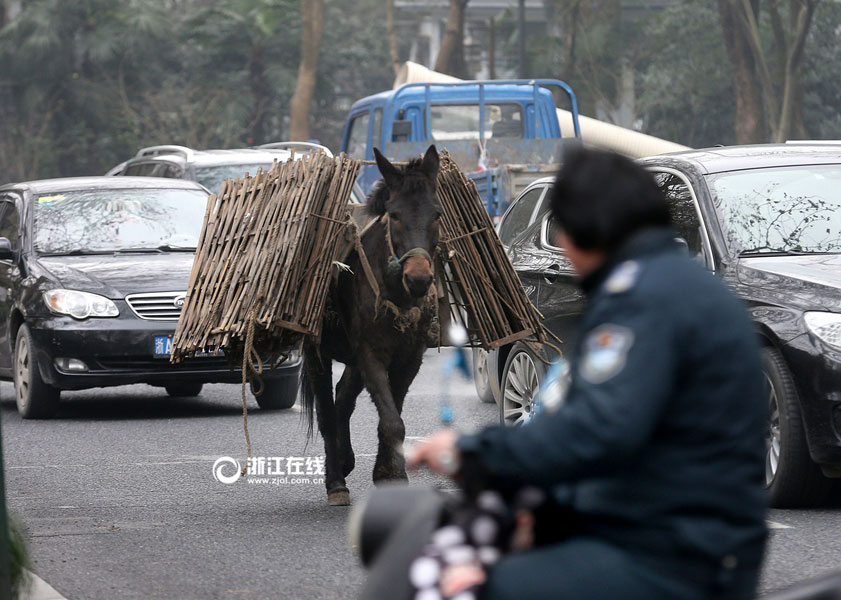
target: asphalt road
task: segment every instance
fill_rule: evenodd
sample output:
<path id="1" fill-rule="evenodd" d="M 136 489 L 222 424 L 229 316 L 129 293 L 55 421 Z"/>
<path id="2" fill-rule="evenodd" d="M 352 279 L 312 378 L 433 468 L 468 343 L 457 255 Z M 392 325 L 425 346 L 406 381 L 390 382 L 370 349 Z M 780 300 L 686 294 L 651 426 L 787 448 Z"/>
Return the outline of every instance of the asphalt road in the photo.
<path id="1" fill-rule="evenodd" d="M 245 452 L 238 386 L 209 385 L 198 399 L 169 399 L 161 389 L 139 386 L 66 393 L 60 418 L 49 421 L 23 421 L 16 415 L 10 383 L 1 383 L 0 392 L 8 504 L 28 528 L 34 571 L 68 599 L 174 599 L 353 598 L 365 575 L 345 538 L 346 507 L 327 507 L 323 485 L 315 483 L 249 484 L 243 479 L 229 486 L 215 481 L 211 465 L 223 455 L 243 459 Z M 841 521 L 838 509 L 819 511 L 772 511 L 774 526 L 762 586 L 767 591 L 841 566 Z M 250 398 L 249 425 L 255 456 L 314 457 L 324 455 L 320 439 L 307 443 L 299 409 L 262 414 Z M 437 427 L 442 357 L 431 351 L 406 401 L 404 415 L 409 439 L 427 435 Z M 376 412 L 364 393 L 351 423 L 358 465 L 348 481 L 352 497 L 359 500 L 370 487 L 376 442 Z M 497 421 L 496 406 L 479 404 L 469 382 L 455 381 L 450 393 L 458 427 L 468 430 Z M 413 481 L 434 481 L 430 475 L 421 472 Z"/>

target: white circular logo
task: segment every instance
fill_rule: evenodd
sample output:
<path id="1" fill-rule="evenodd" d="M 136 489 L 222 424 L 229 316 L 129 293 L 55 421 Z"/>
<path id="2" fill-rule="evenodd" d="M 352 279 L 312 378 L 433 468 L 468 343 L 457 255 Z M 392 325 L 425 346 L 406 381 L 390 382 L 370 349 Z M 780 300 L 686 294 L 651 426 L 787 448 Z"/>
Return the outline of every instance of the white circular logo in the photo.
<path id="1" fill-rule="evenodd" d="M 186 299 L 186 295 L 178 295 L 173 301 L 174 306 L 180 308 L 184 306 Z"/>
<path id="2" fill-rule="evenodd" d="M 226 484 L 232 484 L 239 480 L 241 476 L 241 466 L 238 460 L 231 457 L 221 457 L 215 461 L 212 469 L 214 478 L 219 482 Z M 235 469 L 234 473 L 230 475 L 223 474 L 223 469 L 228 465 L 232 465 Z"/>

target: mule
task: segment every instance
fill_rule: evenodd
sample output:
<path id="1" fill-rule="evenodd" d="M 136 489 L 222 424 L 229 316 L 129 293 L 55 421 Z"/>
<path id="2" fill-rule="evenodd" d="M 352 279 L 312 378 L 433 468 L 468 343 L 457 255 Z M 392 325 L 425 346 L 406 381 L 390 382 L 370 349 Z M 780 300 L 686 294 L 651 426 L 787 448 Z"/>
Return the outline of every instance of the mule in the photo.
<path id="1" fill-rule="evenodd" d="M 375 148 L 374 152 L 382 180 L 368 198 L 367 212 L 379 219 L 362 235 L 361 244 L 378 289 L 369 281 L 360 255 L 354 251 L 346 261 L 351 270 L 341 272 L 331 287 L 320 342 L 304 345 L 302 397 L 311 432 L 314 408 L 319 431 L 324 441 L 326 470 L 325 480 L 329 505 L 346 505 L 351 502 L 345 479 L 356 465 L 350 435 L 350 419 L 361 391 L 367 389 L 378 412 L 378 449 L 373 474 L 374 484 L 387 480 L 407 480 L 402 448 L 406 431 L 401 414 L 407 392 L 419 370 L 428 341 L 427 332 L 436 311 L 433 258 L 438 242 L 441 208 L 436 195 L 439 157 L 435 146 L 430 146 L 423 158 L 414 160 L 402 167 L 393 165 Z M 334 360 L 345 365 L 334 399 L 332 391 L 332 364 Z"/>

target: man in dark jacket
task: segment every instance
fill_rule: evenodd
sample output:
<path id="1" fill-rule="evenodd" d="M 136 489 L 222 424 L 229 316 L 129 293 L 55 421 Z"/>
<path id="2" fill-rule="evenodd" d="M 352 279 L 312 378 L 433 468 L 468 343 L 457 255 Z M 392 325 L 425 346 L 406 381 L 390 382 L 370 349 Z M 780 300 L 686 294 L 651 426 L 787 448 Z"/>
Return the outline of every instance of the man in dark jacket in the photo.
<path id="1" fill-rule="evenodd" d="M 491 427 L 475 435 L 459 436 L 450 429 L 437 433 L 410 453 L 409 464 L 482 481 L 488 489 L 507 490 L 534 485 L 547 491 L 565 533 L 530 551 L 508 555 L 489 572 L 483 599 L 749 598 L 754 594 L 766 536 L 764 470 L 767 410 L 758 344 L 746 311 L 718 279 L 691 260 L 675 236 L 666 202 L 648 171 L 618 155 L 583 149 L 568 154 L 551 195 L 558 240 L 578 274 L 589 305 L 581 321 L 581 340 L 569 358 L 572 376 L 567 396 L 522 428 Z"/>

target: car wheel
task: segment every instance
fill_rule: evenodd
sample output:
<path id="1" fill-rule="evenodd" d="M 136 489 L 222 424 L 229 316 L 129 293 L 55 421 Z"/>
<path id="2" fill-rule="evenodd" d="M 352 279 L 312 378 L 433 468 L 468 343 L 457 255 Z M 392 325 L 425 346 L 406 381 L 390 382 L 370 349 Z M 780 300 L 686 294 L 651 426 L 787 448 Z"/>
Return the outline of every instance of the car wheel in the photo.
<path id="1" fill-rule="evenodd" d="M 297 400 L 299 388 L 299 378 L 296 376 L 287 376 L 270 380 L 263 380 L 264 388 L 261 394 L 255 397 L 259 407 L 264 410 L 275 410 L 291 408 Z"/>
<path id="2" fill-rule="evenodd" d="M 767 436 L 766 483 L 772 506 L 779 508 L 787 508 L 820 505 L 828 501 L 836 486 L 835 481 L 824 476 L 819 467 L 810 459 L 797 391 L 791 374 L 780 352 L 774 348 L 764 348 L 762 354 L 764 372 L 767 386 L 770 420 Z"/>
<path id="3" fill-rule="evenodd" d="M 539 391 L 540 383 L 545 375 L 545 368 L 543 363 L 533 355 L 525 344 L 518 342 L 513 347 L 506 361 L 503 374 L 499 407 L 500 411 L 500 423 L 504 425 L 518 425 L 528 422 L 532 417 L 535 399 Z"/>
<path id="4" fill-rule="evenodd" d="M 490 383 L 488 369 L 488 352 L 482 348 L 474 348 L 472 354 L 473 378 L 476 391 L 481 402 L 486 403 L 493 403 L 495 400 Z"/>
<path id="5" fill-rule="evenodd" d="M 167 394 L 172 397 L 194 397 L 199 396 L 203 388 L 203 383 L 180 383 L 178 384 L 173 384 L 165 386 Z"/>
<path id="6" fill-rule="evenodd" d="M 27 325 L 22 325 L 19 329 L 15 346 L 14 365 L 13 373 L 16 402 L 18 411 L 24 419 L 38 419 L 54 417 L 57 411 L 60 397 L 60 390 L 45 383 L 42 378 L 36 356 L 34 343 Z"/>

